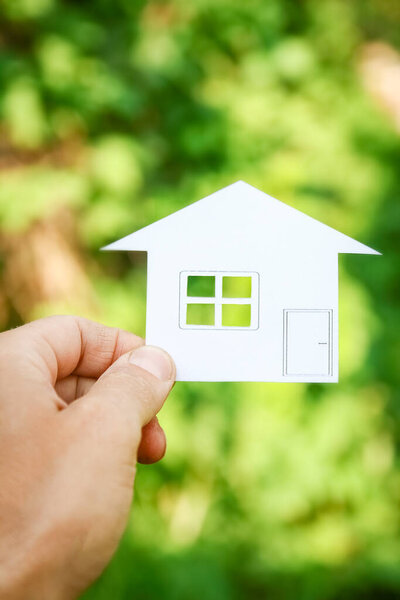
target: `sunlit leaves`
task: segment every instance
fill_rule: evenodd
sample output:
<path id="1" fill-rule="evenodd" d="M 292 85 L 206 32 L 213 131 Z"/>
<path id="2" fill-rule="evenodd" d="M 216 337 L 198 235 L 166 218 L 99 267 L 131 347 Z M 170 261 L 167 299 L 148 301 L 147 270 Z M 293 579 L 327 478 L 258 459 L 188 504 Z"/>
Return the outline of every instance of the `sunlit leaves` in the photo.
<path id="1" fill-rule="evenodd" d="M 134 192 L 138 189 L 142 182 L 142 172 L 138 157 L 138 153 L 133 141 L 125 136 L 107 136 L 99 140 L 92 149 L 91 154 L 91 171 L 93 175 L 94 182 L 107 191 L 121 193 Z"/>
<path id="2" fill-rule="evenodd" d="M 21 77 L 12 82 L 2 99 L 2 108 L 5 125 L 7 128 L 11 139 L 16 145 L 27 148 L 35 148 L 40 147 L 46 138 L 47 130 L 47 123 L 41 96 L 36 82 L 29 78 L 25 78 Z"/>

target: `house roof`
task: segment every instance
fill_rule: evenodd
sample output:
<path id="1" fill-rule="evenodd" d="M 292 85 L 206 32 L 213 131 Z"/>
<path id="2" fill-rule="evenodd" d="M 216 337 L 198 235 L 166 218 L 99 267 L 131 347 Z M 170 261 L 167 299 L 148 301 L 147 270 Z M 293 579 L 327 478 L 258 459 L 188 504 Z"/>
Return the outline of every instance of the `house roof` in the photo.
<path id="1" fill-rule="evenodd" d="M 310 247 L 338 253 L 381 254 L 371 248 L 287 205 L 242 181 L 238 181 L 107 246 L 103 250 L 145 251 L 160 247 L 168 241 L 168 246 L 181 246 L 186 244 L 207 243 L 215 246 L 229 239 L 231 243 L 244 244 L 248 247 L 278 246 L 283 244 L 292 246 L 294 251 L 303 247 Z"/>

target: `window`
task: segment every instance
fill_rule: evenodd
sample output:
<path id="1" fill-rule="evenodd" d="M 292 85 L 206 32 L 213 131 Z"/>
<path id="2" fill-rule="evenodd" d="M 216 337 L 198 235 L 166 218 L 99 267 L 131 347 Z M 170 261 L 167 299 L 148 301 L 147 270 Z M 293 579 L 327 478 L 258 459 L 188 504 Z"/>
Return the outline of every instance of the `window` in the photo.
<path id="1" fill-rule="evenodd" d="M 238 272 L 181 272 L 180 277 L 180 328 L 190 329 L 258 329 L 259 309 L 258 303 L 259 293 L 259 277 L 258 273 Z"/>

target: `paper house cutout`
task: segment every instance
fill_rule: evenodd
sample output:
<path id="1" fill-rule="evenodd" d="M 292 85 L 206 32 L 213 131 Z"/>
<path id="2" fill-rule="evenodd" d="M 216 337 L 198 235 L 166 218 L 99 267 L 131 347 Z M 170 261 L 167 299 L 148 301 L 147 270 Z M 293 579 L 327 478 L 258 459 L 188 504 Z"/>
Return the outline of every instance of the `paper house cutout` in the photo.
<path id="1" fill-rule="evenodd" d="M 177 381 L 192 381 L 338 382 L 338 253 L 380 254 L 374 250 L 258 190 L 245 182 L 239 181 L 107 246 L 105 250 L 144 251 L 148 252 L 146 343 L 162 347 L 170 353 L 177 365 Z"/>

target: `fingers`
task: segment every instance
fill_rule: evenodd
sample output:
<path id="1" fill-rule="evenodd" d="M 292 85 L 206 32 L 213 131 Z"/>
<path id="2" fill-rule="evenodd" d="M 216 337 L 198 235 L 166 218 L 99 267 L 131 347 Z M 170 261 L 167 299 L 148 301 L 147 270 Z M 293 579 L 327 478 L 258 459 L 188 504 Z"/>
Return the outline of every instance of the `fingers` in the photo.
<path id="1" fill-rule="evenodd" d="M 149 423 L 142 428 L 141 439 L 138 451 L 138 461 L 143 464 L 150 464 L 159 461 L 164 456 L 166 449 L 166 439 L 165 434 L 156 417 L 154 417 Z M 56 383 L 56 390 L 58 394 L 67 405 L 88 393 L 96 381 L 94 378 L 90 378 L 80 377 L 76 375 L 71 375 Z"/>
<path id="2" fill-rule="evenodd" d="M 107 327 L 103 325 L 80 317 L 68 316 L 55 316 L 38 320 L 0 335 L 0 358 L 9 356 L 10 351 L 16 352 L 32 361 L 32 354 L 38 359 L 36 367 L 44 369 L 44 373 L 50 374 L 53 384 L 57 378 L 62 379 L 72 373 L 88 377 L 98 377 L 120 356 L 130 350 L 143 344 L 143 340 L 131 333 L 115 328 Z"/>
<path id="3" fill-rule="evenodd" d="M 138 423 L 141 427 L 147 424 L 157 414 L 171 389 L 175 378 L 175 366 L 170 356 L 162 349 L 151 346 L 142 346 L 117 360 L 98 380 L 93 386 L 85 398 L 87 402 L 93 402 L 109 407 L 113 406 L 121 410 L 125 417 Z"/>
<path id="4" fill-rule="evenodd" d="M 60 398 L 67 404 L 68 404 L 88 393 L 91 388 L 96 381 L 95 378 L 86 377 L 75 375 L 70 375 L 56 382 L 55 386 L 55 390 Z"/>
<path id="5" fill-rule="evenodd" d="M 89 378 L 97 378 L 117 359 L 125 353 L 144 344 L 142 339 L 128 332 L 114 328 L 110 328 L 82 318 L 69 316 L 56 316 L 39 320 L 13 330 L 0 334 L 0 377 L 10 382 L 10 389 L 4 390 L 3 397 L 24 399 L 32 397 L 32 389 L 38 390 L 42 384 L 45 391 L 49 392 L 48 386 L 54 386 L 57 380 L 73 374 Z"/>
<path id="6" fill-rule="evenodd" d="M 141 347 L 121 357 L 97 380 L 86 395 L 75 402 L 64 412 L 68 413 L 73 412 L 78 420 L 82 417 L 87 424 L 88 416 L 96 430 L 96 436 L 100 436 L 104 445 L 107 439 L 112 446 L 124 444 L 135 457 L 142 438 L 141 459 L 149 463 L 165 452 L 165 441 L 157 423 L 153 423 L 142 433 L 142 428 L 150 423 L 162 406 L 173 385 L 175 378 L 175 366 L 169 355 L 161 349 L 150 346 Z"/>
<path id="7" fill-rule="evenodd" d="M 139 463 L 146 464 L 150 464 L 158 461 L 162 459 L 166 450 L 166 439 L 165 434 L 158 421 L 157 417 L 154 417 L 148 424 L 143 427 L 142 432 L 142 436 L 138 450 L 137 457 Z"/>

